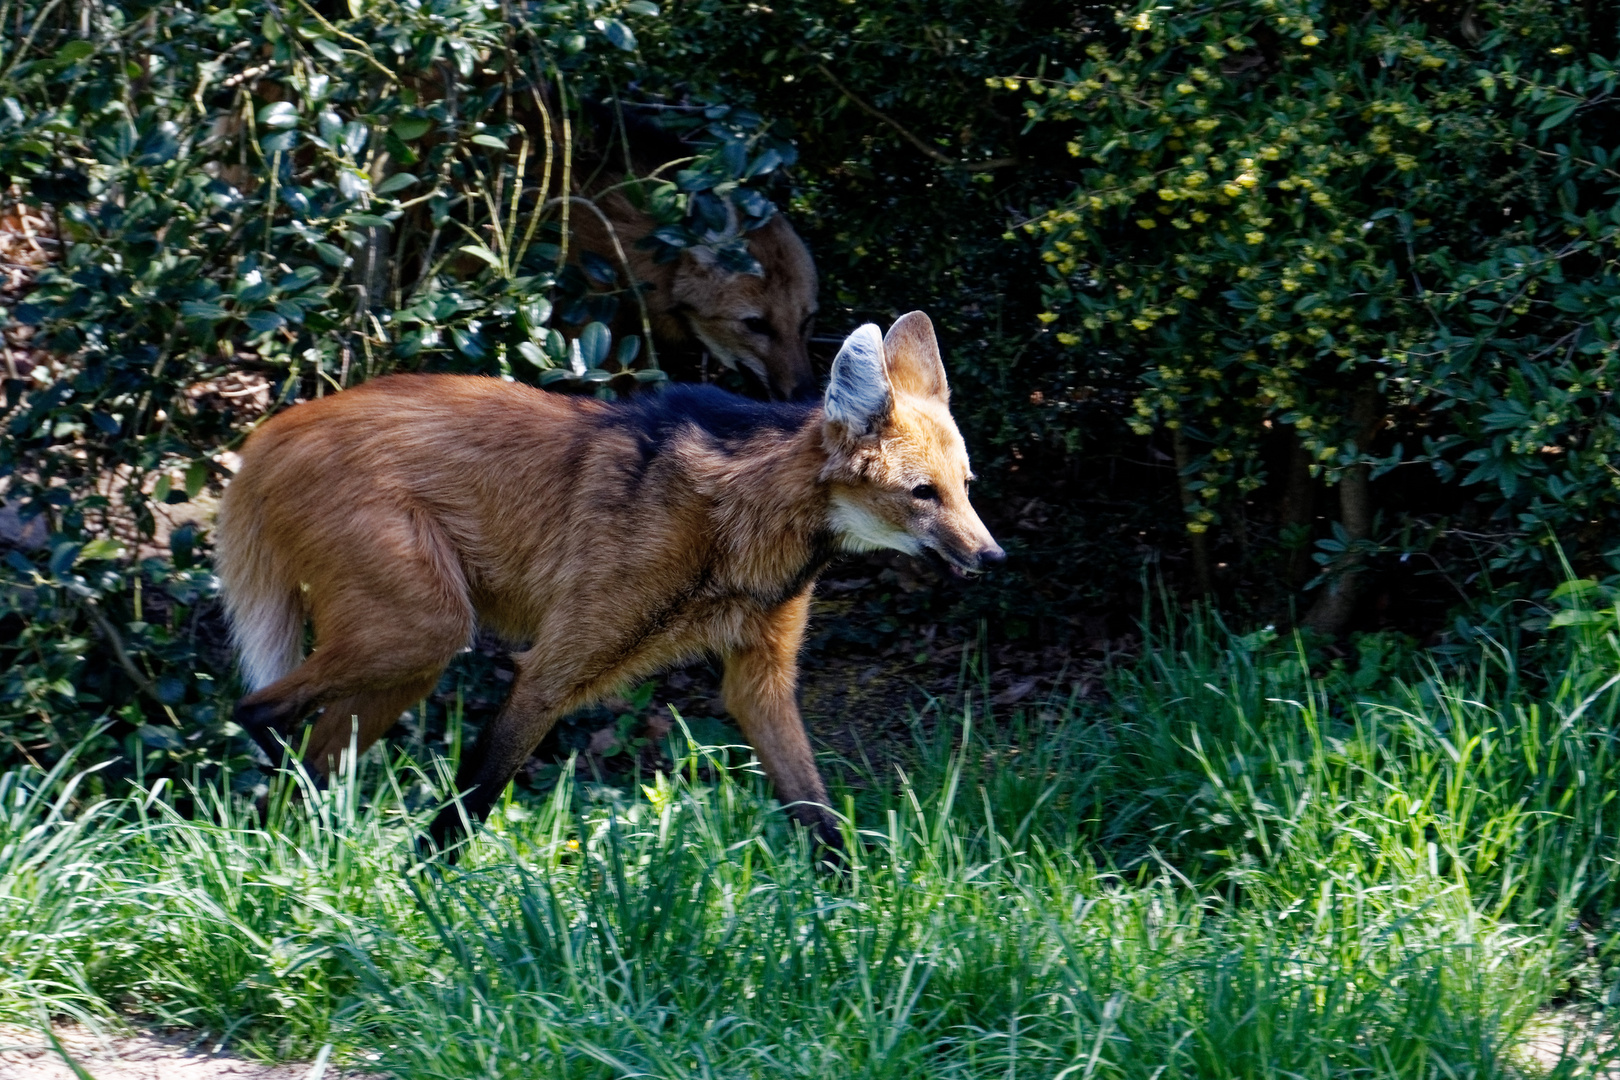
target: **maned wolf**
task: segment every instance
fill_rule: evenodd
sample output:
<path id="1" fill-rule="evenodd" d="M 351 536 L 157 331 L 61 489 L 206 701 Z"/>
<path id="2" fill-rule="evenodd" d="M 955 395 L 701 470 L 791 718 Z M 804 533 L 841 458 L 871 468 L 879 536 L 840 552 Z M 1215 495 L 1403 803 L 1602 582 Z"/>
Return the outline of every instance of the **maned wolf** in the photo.
<path id="1" fill-rule="evenodd" d="M 898 319 L 884 339 L 870 323 L 851 334 L 836 357 L 823 402 L 767 404 L 691 385 L 610 403 L 480 377 L 397 375 L 298 406 L 269 421 L 249 439 L 219 512 L 217 561 L 244 678 L 250 689 L 234 716 L 275 761 L 298 720 L 322 706 L 305 759 L 320 774 L 334 768 L 356 729 L 360 752 L 379 738 L 409 704 L 426 696 L 478 624 L 523 647 L 508 701 L 463 764 L 457 781 L 469 816 L 480 820 L 557 718 L 658 670 L 706 653 L 724 658 L 723 697 L 785 804 L 829 846 L 840 839 L 796 704 L 797 662 L 816 576 L 839 551 L 935 552 L 959 575 L 1005 558 L 968 501 L 969 460 L 949 409 L 946 376 L 928 316 L 915 311 Z M 453 805 L 432 826 L 441 845 L 460 827 Z M 314 623 L 316 650 L 300 663 L 305 619 Z"/>
<path id="2" fill-rule="evenodd" d="M 598 255 L 622 273 L 621 251 L 633 281 L 643 285 L 648 321 L 657 346 L 667 352 L 704 348 L 727 367 L 749 371 L 775 400 L 797 400 L 815 397 L 817 382 L 808 352 L 817 303 L 817 271 L 808 250 L 791 225 L 779 213 L 746 235 L 748 250 L 760 266 L 761 274 L 737 272 L 722 265 L 708 247 L 688 247 L 671 261 L 661 263 L 640 243 L 657 227 L 657 220 L 634 204 L 625 192 L 625 176 L 647 176 L 693 150 L 646 120 L 627 116 L 622 143 L 608 126 L 609 109 L 598 108 L 596 141 L 607 143 L 607 153 L 587 149 L 573 167 L 574 176 L 585 177 L 581 190 L 602 214 L 575 206 L 570 216 L 570 243 Z M 620 304 L 614 335 L 641 333 L 640 308 L 632 296 Z"/>

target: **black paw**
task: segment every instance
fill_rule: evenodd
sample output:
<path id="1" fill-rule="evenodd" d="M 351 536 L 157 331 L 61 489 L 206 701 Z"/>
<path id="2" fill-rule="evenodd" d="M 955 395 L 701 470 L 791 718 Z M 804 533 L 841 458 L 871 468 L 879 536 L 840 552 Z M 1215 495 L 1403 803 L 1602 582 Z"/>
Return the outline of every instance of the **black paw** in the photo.
<path id="1" fill-rule="evenodd" d="M 239 703 L 233 713 L 233 721 L 250 736 L 265 754 L 272 766 L 281 766 L 287 753 L 283 740 L 285 735 L 283 718 L 275 702 L 244 702 Z"/>
<path id="2" fill-rule="evenodd" d="M 820 870 L 842 875 L 848 872 L 851 864 L 839 820 L 829 813 L 802 816 L 799 820 L 809 832 L 816 850 L 817 864 Z"/>
<path id="3" fill-rule="evenodd" d="M 432 822 L 426 835 L 419 835 L 417 839 L 417 849 L 424 861 L 436 854 L 440 856 L 441 863 L 454 864 L 458 859 L 465 842 L 470 838 L 467 824 L 463 819 L 461 810 L 453 804 L 442 809 Z M 473 830 L 477 827 L 476 820 L 472 824 Z"/>
<path id="4" fill-rule="evenodd" d="M 251 732 L 267 728 L 279 729 L 281 725 L 280 709 L 274 701 L 251 702 L 245 699 L 236 706 L 232 718 L 239 726 Z"/>

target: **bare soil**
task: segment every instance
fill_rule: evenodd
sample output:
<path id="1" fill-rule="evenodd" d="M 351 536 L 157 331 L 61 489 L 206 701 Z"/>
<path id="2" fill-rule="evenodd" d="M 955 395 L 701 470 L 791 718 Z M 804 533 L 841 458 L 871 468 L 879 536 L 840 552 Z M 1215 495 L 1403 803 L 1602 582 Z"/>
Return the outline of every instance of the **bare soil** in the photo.
<path id="1" fill-rule="evenodd" d="M 63 1057 L 63 1052 L 94 1080 L 320 1080 L 382 1080 L 381 1076 L 318 1061 L 269 1064 L 247 1060 L 218 1050 L 212 1040 L 189 1031 L 172 1034 L 148 1031 L 100 1033 L 79 1025 L 59 1025 L 52 1030 L 62 1049 L 55 1049 L 38 1029 L 0 1024 L 0 1080 L 83 1080 Z"/>

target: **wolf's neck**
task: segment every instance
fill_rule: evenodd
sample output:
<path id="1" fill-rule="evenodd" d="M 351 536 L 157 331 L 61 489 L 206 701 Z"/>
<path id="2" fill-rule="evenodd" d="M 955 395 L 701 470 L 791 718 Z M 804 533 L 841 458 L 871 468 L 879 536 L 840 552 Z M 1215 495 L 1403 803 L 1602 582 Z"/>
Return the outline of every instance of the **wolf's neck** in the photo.
<path id="1" fill-rule="evenodd" d="M 830 528 L 827 488 L 820 478 L 828 457 L 822 443 L 822 416 L 819 408 L 808 415 L 803 426 L 785 435 L 749 441 L 747 453 L 738 455 L 717 479 L 714 506 L 714 536 L 723 576 L 728 584 L 754 595 L 784 602 L 810 585 L 839 549 Z"/>

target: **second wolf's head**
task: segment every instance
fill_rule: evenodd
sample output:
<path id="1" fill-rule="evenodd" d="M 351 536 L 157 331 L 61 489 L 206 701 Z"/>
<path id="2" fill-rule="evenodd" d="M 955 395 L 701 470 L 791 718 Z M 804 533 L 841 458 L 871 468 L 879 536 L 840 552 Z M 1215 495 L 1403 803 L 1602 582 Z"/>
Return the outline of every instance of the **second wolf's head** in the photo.
<path id="1" fill-rule="evenodd" d="M 830 457 L 822 478 L 830 487 L 830 525 L 846 549 L 854 551 L 890 549 L 910 554 L 935 553 L 960 577 L 1006 558 L 969 502 L 968 487 L 972 474 L 963 440 L 949 410 L 949 388 L 930 319 L 920 311 L 901 316 L 884 336 L 870 323 L 850 334 L 834 362 L 824 401 L 824 443 Z"/>
<path id="2" fill-rule="evenodd" d="M 708 248 L 685 249 L 675 262 L 668 288 L 669 317 L 683 332 L 700 342 L 724 365 L 750 371 L 776 400 L 792 400 L 815 396 L 817 382 L 808 349 L 817 296 L 817 271 L 806 246 L 780 214 L 748 234 L 748 249 L 763 270 L 760 274 L 733 271 L 722 265 Z M 649 297 L 650 306 L 660 303 L 657 295 Z"/>

